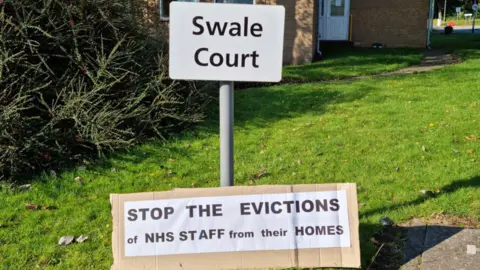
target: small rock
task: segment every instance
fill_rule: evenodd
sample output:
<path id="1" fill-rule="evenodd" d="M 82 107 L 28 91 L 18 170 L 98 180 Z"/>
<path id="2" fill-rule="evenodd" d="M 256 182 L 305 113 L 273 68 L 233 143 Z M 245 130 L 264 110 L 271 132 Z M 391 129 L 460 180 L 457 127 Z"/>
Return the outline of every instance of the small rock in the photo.
<path id="1" fill-rule="evenodd" d="M 393 224 L 393 223 L 390 218 L 386 217 L 381 217 L 379 221 L 380 221 L 380 224 L 381 222 L 383 226 L 392 226 Z"/>
<path id="2" fill-rule="evenodd" d="M 81 243 L 85 242 L 88 238 L 89 237 L 85 236 L 82 235 L 80 236 L 76 239 L 76 242 Z"/>
<path id="3" fill-rule="evenodd" d="M 426 152 L 426 147 L 422 145 L 422 151 L 425 152 Z"/>
<path id="4" fill-rule="evenodd" d="M 19 190 L 23 191 L 26 190 L 30 189 L 32 185 L 30 184 L 26 184 L 19 186 Z"/>
<path id="5" fill-rule="evenodd" d="M 71 244 L 74 240 L 74 236 L 62 236 L 59 241 L 58 244 L 58 245 L 65 246 Z"/>

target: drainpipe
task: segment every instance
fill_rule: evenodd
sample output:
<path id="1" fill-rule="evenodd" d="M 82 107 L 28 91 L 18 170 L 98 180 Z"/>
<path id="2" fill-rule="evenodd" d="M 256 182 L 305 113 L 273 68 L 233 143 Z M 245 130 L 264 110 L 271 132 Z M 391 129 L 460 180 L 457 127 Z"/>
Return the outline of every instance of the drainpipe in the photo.
<path id="1" fill-rule="evenodd" d="M 430 44 L 431 46 L 431 34 L 433 26 L 434 6 L 434 0 L 430 0 L 429 18 L 428 23 L 427 41 L 427 48 L 430 49 L 431 49 Z"/>

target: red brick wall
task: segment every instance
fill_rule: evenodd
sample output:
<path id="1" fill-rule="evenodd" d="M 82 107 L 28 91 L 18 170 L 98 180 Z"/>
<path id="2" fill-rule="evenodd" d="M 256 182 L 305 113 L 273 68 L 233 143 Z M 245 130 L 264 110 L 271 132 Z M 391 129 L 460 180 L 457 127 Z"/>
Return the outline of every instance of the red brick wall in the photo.
<path id="1" fill-rule="evenodd" d="M 375 41 L 386 45 L 388 47 L 423 47 L 426 45 L 427 31 L 427 24 L 429 5 L 429 0 L 351 0 L 351 9 L 353 29 L 352 30 L 354 44 L 357 46 L 362 46 L 370 47 Z"/>

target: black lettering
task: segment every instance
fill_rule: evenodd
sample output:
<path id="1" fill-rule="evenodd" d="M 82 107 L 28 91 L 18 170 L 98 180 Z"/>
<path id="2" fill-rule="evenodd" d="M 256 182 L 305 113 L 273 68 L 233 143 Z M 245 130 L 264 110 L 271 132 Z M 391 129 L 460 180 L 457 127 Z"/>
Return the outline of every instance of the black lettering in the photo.
<path id="1" fill-rule="evenodd" d="M 260 202 L 259 205 L 259 207 L 257 208 L 255 203 L 252 203 L 252 207 L 255 214 L 256 213 L 257 215 L 262 213 L 261 212 L 261 211 L 263 207 L 263 202 Z"/>
<path id="2" fill-rule="evenodd" d="M 128 218 L 129 221 L 136 221 L 138 217 L 136 213 L 136 210 L 134 209 L 130 209 L 128 212 L 129 217 Z"/>
<path id="3" fill-rule="evenodd" d="M 222 36 L 224 35 L 227 28 L 227 24 L 229 24 L 225 22 L 223 25 L 223 28 L 221 28 L 221 26 L 219 22 L 215 22 L 212 28 L 210 22 L 207 21 L 207 27 L 210 34 L 211 35 L 213 36 L 217 30 L 218 28 L 219 35 Z"/>
<path id="4" fill-rule="evenodd" d="M 269 214 L 270 211 L 269 206 L 269 202 L 265 202 L 265 214 Z"/>
<path id="5" fill-rule="evenodd" d="M 199 49 L 195 52 L 195 60 L 196 64 L 198 64 L 200 66 L 208 66 L 208 63 L 204 63 L 200 62 L 199 57 L 200 52 L 205 51 L 209 52 L 207 48 L 201 48 Z"/>
<path id="6" fill-rule="evenodd" d="M 213 53 L 210 58 L 210 62 L 213 66 L 217 67 L 222 65 L 223 63 L 223 56 L 221 54 L 217 53 Z M 215 59 L 213 58 L 218 57 L 219 59 L 220 60 L 216 63 L 215 64 Z"/>
<path id="7" fill-rule="evenodd" d="M 337 231 L 338 236 L 339 235 L 343 235 L 344 231 L 343 232 L 343 227 L 340 225 L 336 227 Z"/>
<path id="8" fill-rule="evenodd" d="M 292 208 L 291 208 L 294 203 L 294 201 L 282 201 L 284 202 L 282 203 L 287 205 L 287 213 L 291 213 L 292 212 Z"/>
<path id="9" fill-rule="evenodd" d="M 295 201 L 295 206 L 297 214 L 298 213 L 300 212 L 300 205 L 299 201 Z"/>
<path id="10" fill-rule="evenodd" d="M 328 229 L 328 235 L 335 235 L 335 226 L 329 226 L 327 227 Z"/>
<path id="11" fill-rule="evenodd" d="M 174 238 L 174 236 L 173 232 L 169 232 L 167 233 L 167 237 L 166 241 L 171 242 L 173 242 Z"/>
<path id="12" fill-rule="evenodd" d="M 227 66 L 230 67 L 237 67 L 238 65 L 238 54 L 234 54 L 234 61 L 232 64 L 230 60 L 231 60 L 231 54 L 227 54 L 226 61 Z"/>
<path id="13" fill-rule="evenodd" d="M 200 235 L 198 239 L 200 240 L 204 239 L 208 239 L 208 238 L 207 234 L 205 230 L 202 230 L 200 233 Z"/>
<path id="14" fill-rule="evenodd" d="M 245 67 L 245 63 L 247 58 L 251 56 L 248 54 L 243 54 L 242 57 L 242 67 Z"/>
<path id="15" fill-rule="evenodd" d="M 180 234 L 180 241 L 186 241 L 187 239 L 187 232 L 185 231 L 181 231 Z"/>
<path id="16" fill-rule="evenodd" d="M 145 236 L 145 243 L 153 242 L 151 243 L 153 243 L 155 238 L 154 235 L 154 233 L 149 233 L 151 234 L 146 233 Z"/>
<path id="17" fill-rule="evenodd" d="M 193 32 L 194 35 L 199 35 L 203 34 L 204 30 L 203 26 L 196 21 L 201 20 L 203 20 L 203 17 L 201 16 L 197 16 L 193 18 L 193 25 L 198 28 L 199 28 L 198 32 Z"/>
<path id="18" fill-rule="evenodd" d="M 214 204 L 212 205 L 213 209 L 213 216 L 220 216 L 224 215 L 222 213 L 222 205 L 220 204 Z"/>
<path id="19" fill-rule="evenodd" d="M 248 17 L 244 17 L 244 35 L 245 37 L 248 36 Z"/>
<path id="20" fill-rule="evenodd" d="M 165 207 L 164 212 L 165 210 L 165 214 L 164 215 L 165 219 L 168 219 L 168 216 L 174 213 L 174 208 L 172 207 Z"/>
<path id="21" fill-rule="evenodd" d="M 153 208 L 150 213 L 151 217 L 153 220 L 157 220 L 161 219 L 162 215 L 162 210 L 159 208 Z M 158 214 L 155 214 L 156 213 Z"/>
<path id="22" fill-rule="evenodd" d="M 146 220 L 146 214 L 148 210 L 149 212 L 149 209 L 147 208 L 142 208 L 138 210 L 142 213 L 142 220 Z"/>
<path id="23" fill-rule="evenodd" d="M 274 202 L 271 204 L 272 212 L 272 213 L 276 214 L 280 214 L 282 211 L 281 207 L 280 209 L 279 207 L 276 211 L 275 206 L 281 206 L 281 203 L 279 202 Z"/>
<path id="24" fill-rule="evenodd" d="M 313 235 L 315 232 L 313 227 L 309 226 L 308 225 L 305 229 L 305 233 L 308 235 Z"/>
<path id="25" fill-rule="evenodd" d="M 241 215 L 248 215 L 252 214 L 248 211 L 249 209 L 249 207 L 250 203 L 240 203 L 240 209 Z"/>
<path id="26" fill-rule="evenodd" d="M 330 202 L 330 206 L 331 204 L 330 209 L 332 211 L 339 211 L 339 200 L 337 199 L 331 199 Z"/>
<path id="27" fill-rule="evenodd" d="M 230 27 L 229 34 L 232 36 L 241 36 L 241 30 L 240 32 L 241 27 L 239 23 L 236 22 L 232 22 L 231 25 L 231 29 Z M 235 33 L 233 32 L 234 30 L 235 32 Z M 234 26 L 236 27 L 233 27 Z"/>
<path id="28" fill-rule="evenodd" d="M 312 201 L 310 200 L 305 200 L 304 202 L 303 200 L 302 206 L 302 210 L 305 212 L 312 212 L 314 208 L 314 205 Z M 307 205 L 309 205 L 308 207 L 307 209 Z"/>
<path id="29" fill-rule="evenodd" d="M 316 200 L 316 211 L 319 212 L 320 212 L 320 208 L 324 209 L 322 210 L 324 211 L 328 211 L 328 204 L 326 199 L 324 199 L 322 205 L 322 201 L 318 200 Z"/>
<path id="30" fill-rule="evenodd" d="M 326 231 L 325 226 L 316 226 L 316 230 L 315 231 L 316 235 L 325 235 Z"/>
<path id="31" fill-rule="evenodd" d="M 194 237 L 197 231 L 188 231 L 189 234 L 190 232 L 191 240 L 194 240 Z"/>
<path id="32" fill-rule="evenodd" d="M 255 68 L 259 68 L 259 66 L 256 61 L 257 61 L 257 57 L 259 57 L 259 54 L 255 51 L 254 50 L 252 54 L 253 62 L 253 67 Z"/>
<path id="33" fill-rule="evenodd" d="M 189 216 L 191 219 L 194 215 L 194 209 L 198 206 L 194 205 L 189 205 L 191 206 L 186 206 L 186 207 L 189 211 Z"/>
<path id="34" fill-rule="evenodd" d="M 261 25 L 258 23 L 254 23 L 251 28 L 251 35 L 255 37 L 261 37 L 262 34 L 261 33 L 263 30 L 262 25 Z M 254 33 L 257 31 L 261 31 L 260 32 L 259 34 Z"/>
<path id="35" fill-rule="evenodd" d="M 295 233 L 297 237 L 299 234 L 303 236 L 304 234 L 304 230 L 303 226 L 301 227 L 295 227 Z"/>

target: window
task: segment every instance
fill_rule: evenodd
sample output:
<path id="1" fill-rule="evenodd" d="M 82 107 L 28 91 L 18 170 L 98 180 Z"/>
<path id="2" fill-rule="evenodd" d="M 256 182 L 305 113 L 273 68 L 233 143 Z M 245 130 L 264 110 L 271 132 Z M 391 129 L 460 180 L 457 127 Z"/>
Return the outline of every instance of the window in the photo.
<path id="1" fill-rule="evenodd" d="M 170 15 L 169 11 L 170 3 L 174 1 L 185 2 L 198 2 L 198 0 L 160 0 L 160 15 L 161 19 L 163 19 L 167 20 L 168 19 Z"/>
<path id="2" fill-rule="evenodd" d="M 346 10 L 345 4 L 345 0 L 330 0 L 331 2 L 331 9 L 330 16 L 345 16 L 345 8 Z"/>

